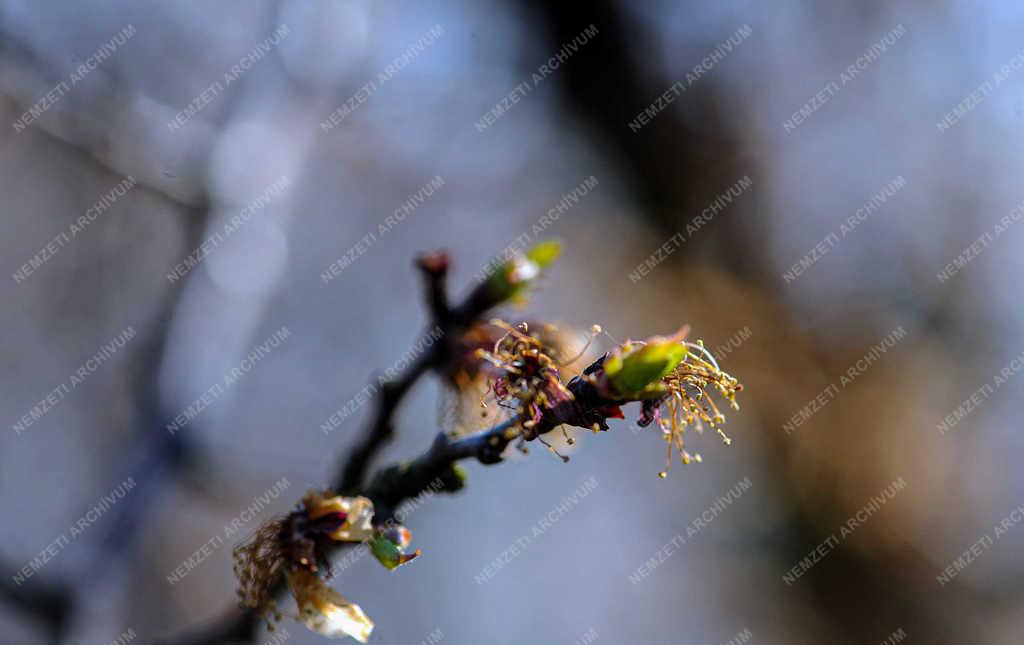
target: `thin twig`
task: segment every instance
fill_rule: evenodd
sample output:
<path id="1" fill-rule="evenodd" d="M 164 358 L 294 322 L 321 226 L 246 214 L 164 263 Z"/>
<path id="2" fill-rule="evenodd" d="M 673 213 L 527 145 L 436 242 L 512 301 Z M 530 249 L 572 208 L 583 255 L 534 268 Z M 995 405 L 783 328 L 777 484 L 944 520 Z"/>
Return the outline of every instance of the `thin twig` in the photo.
<path id="1" fill-rule="evenodd" d="M 360 492 L 374 502 L 375 522 L 379 524 L 391 518 L 394 511 L 401 503 L 422 493 L 434 482 L 440 480 L 443 492 L 456 492 L 461 486 L 461 476 L 453 470 L 457 462 L 474 458 L 484 464 L 495 464 L 502 460 L 501 455 L 511 440 L 518 436 L 517 417 L 512 417 L 484 431 L 465 437 L 454 439 L 444 432 L 439 432 L 430 448 L 414 460 L 396 464 L 380 469 L 366 488 Z"/>
<path id="2" fill-rule="evenodd" d="M 424 276 L 427 305 L 430 313 L 431 327 L 440 330 L 439 340 L 417 359 L 401 377 L 383 384 L 373 418 L 362 439 L 351 452 L 334 484 L 334 490 L 344 495 L 355 495 L 364 485 L 367 472 L 375 458 L 394 436 L 393 419 L 404 397 L 421 377 L 431 369 L 445 364 L 451 356 L 453 343 L 465 330 L 499 302 L 484 285 L 472 291 L 465 301 L 455 308 L 450 307 L 446 282 L 450 261 L 446 253 L 437 252 L 423 255 L 415 263 Z"/>
<path id="3" fill-rule="evenodd" d="M 511 441 L 519 435 L 516 426 L 519 418 L 513 417 L 477 434 L 455 439 L 444 432 L 439 432 L 430 448 L 412 461 L 402 462 L 380 469 L 366 488 L 355 492 L 370 498 L 374 503 L 375 512 L 374 521 L 379 524 L 390 519 L 401 503 L 422 493 L 435 481 L 440 480 L 443 485 L 437 491 L 452 493 L 461 488 L 461 476 L 453 469 L 457 462 L 473 458 L 487 465 L 501 462 L 501 454 Z M 207 626 L 173 641 L 164 641 L 164 645 L 208 645 L 225 642 L 251 642 L 255 637 L 261 619 L 249 609 L 234 608 Z M 350 547 L 353 543 L 334 544 L 332 552 Z M 274 595 L 279 595 L 285 590 L 282 582 L 274 588 Z"/>
<path id="4" fill-rule="evenodd" d="M 516 419 L 509 419 L 483 432 L 460 439 L 453 439 L 441 431 L 427 451 L 414 460 L 385 467 L 376 473 L 367 485 L 366 478 L 373 461 L 394 436 L 393 418 L 405 396 L 425 373 L 443 367 L 453 356 L 454 344 L 469 327 L 503 301 L 486 282 L 476 286 L 460 304 L 454 307 L 449 305 L 446 281 L 450 262 L 447 254 L 439 252 L 421 256 L 415 263 L 424 276 L 427 303 L 433 327 L 440 329 L 440 339 L 418 358 L 400 378 L 384 383 L 374 414 L 360 441 L 352 450 L 333 480 L 334 490 L 345 495 L 365 495 L 375 502 L 377 523 L 388 520 L 401 502 L 420 493 L 440 476 L 444 492 L 454 492 L 462 487 L 461 478 L 454 468 L 455 462 L 472 457 L 486 464 L 501 462 L 501 454 L 515 434 L 512 430 Z M 207 627 L 173 642 L 183 645 L 196 645 L 233 640 L 251 642 L 257 630 L 260 618 L 250 610 L 233 609 Z M 285 586 L 280 583 L 273 592 L 280 594 Z"/>

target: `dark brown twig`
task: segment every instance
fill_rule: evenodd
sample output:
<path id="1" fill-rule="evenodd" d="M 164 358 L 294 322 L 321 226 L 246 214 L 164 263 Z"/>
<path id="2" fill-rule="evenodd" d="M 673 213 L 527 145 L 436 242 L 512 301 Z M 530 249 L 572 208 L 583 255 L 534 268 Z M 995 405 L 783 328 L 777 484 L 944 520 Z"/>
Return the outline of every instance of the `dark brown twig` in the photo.
<path id="1" fill-rule="evenodd" d="M 450 308 L 446 282 L 450 261 L 448 255 L 442 252 L 422 255 L 415 264 L 423 274 L 431 323 L 430 327 L 440 330 L 440 339 L 415 361 L 400 378 L 386 382 L 382 385 L 373 419 L 363 437 L 350 454 L 334 484 L 334 490 L 345 495 L 356 494 L 363 487 L 369 467 L 382 448 L 394 437 L 393 418 L 404 397 L 416 382 L 428 371 L 446 363 L 451 356 L 452 344 L 464 330 L 501 302 L 484 283 L 472 291 L 465 301 L 455 308 Z"/>
<path id="2" fill-rule="evenodd" d="M 443 492 L 454 492 L 461 487 L 463 481 L 453 465 L 462 459 L 476 458 L 483 463 L 497 463 L 503 450 L 515 436 L 513 419 L 507 420 L 481 433 L 460 439 L 452 439 L 443 432 L 439 433 L 430 448 L 418 458 L 381 469 L 367 485 L 367 473 L 376 457 L 394 436 L 394 417 L 404 397 L 425 373 L 445 365 L 452 357 L 454 344 L 463 332 L 504 299 L 486 282 L 477 285 L 459 305 L 450 307 L 446 282 L 450 261 L 447 253 L 437 252 L 418 257 L 416 266 L 424 275 L 426 298 L 432 326 L 440 330 L 440 339 L 416 360 L 401 377 L 384 383 L 372 418 L 362 438 L 352 450 L 333 482 L 335 491 L 345 495 L 365 495 L 375 502 L 377 523 L 387 521 L 402 501 L 417 495 L 440 477 Z M 194 645 L 230 641 L 252 641 L 260 621 L 254 612 L 234 608 L 207 627 L 173 642 L 183 645 Z M 279 585 L 275 593 L 283 592 L 283 585 Z"/>
<path id="3" fill-rule="evenodd" d="M 438 491 L 452 493 L 462 488 L 462 476 L 454 469 L 458 461 L 475 458 L 482 463 L 491 464 L 501 462 L 501 454 L 511 441 L 518 436 L 517 418 L 510 418 L 482 432 L 455 440 L 443 431 L 439 433 L 429 449 L 412 461 L 402 462 L 380 469 L 366 488 L 355 492 L 370 498 L 374 503 L 376 524 L 392 519 L 395 509 L 404 501 L 417 496 L 438 480 L 443 483 Z M 209 625 L 174 641 L 166 641 L 165 645 L 210 645 L 215 643 L 253 641 L 261 619 L 253 611 L 233 608 Z M 334 551 L 348 547 L 351 543 L 335 544 Z M 278 596 L 285 588 L 280 583 L 273 592 Z"/>

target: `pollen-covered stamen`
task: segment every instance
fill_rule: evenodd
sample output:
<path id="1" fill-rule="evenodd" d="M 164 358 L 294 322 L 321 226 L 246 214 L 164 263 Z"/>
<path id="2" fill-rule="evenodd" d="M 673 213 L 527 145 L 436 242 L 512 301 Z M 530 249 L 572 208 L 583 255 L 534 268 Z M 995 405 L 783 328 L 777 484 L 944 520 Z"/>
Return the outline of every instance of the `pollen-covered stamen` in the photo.
<path id="1" fill-rule="evenodd" d="M 551 444 L 544 439 L 542 435 L 537 435 L 537 439 L 551 452 L 561 459 L 563 463 L 567 463 L 570 459 L 568 455 L 564 455 L 561 453 Z"/>
<path id="2" fill-rule="evenodd" d="M 715 430 L 722 438 L 723 442 L 728 445 L 731 441 L 720 426 L 726 419 L 711 395 L 713 391 L 727 401 L 733 409 L 739 409 L 734 396 L 743 389 L 736 379 L 722 370 L 713 356 L 706 349 L 702 341 L 696 343 L 684 342 L 692 351 L 662 380 L 668 393 L 661 401 L 668 413 L 657 419 L 667 444 L 666 468 L 658 474 L 664 478 L 671 464 L 673 451 L 678 453 L 680 461 L 685 464 L 695 461 L 701 462 L 700 454 L 691 455 L 684 447 L 684 435 L 690 425 L 698 432 L 702 432 L 705 423 Z"/>
<path id="3" fill-rule="evenodd" d="M 584 345 L 574 357 L 560 363 L 558 367 L 566 367 L 576 362 L 585 355 L 596 337 L 604 331 L 600 325 L 595 324 L 590 328 L 590 332 Z"/>
<path id="4" fill-rule="evenodd" d="M 499 320 L 492 320 L 491 324 L 505 331 L 504 335 L 496 341 L 491 351 L 477 350 L 478 357 L 497 367 L 501 374 L 492 384 L 490 388 L 501 405 L 513 407 L 518 417 L 523 440 L 532 440 L 545 431 L 546 415 L 557 406 L 572 399 L 572 395 L 560 381 L 556 361 L 551 357 L 552 352 L 538 337 L 531 334 L 527 324 L 523 323 L 513 326 Z M 547 443 L 543 442 L 548 448 L 562 459 L 567 459 Z"/>

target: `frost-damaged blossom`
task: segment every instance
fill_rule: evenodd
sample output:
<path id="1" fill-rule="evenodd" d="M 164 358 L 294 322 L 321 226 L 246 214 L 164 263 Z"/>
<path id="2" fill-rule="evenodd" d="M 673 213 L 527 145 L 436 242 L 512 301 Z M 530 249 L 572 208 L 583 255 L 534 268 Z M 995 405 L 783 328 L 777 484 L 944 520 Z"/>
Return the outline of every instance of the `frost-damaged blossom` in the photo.
<path id="1" fill-rule="evenodd" d="M 743 389 L 737 380 L 720 369 L 715 359 L 700 342 L 687 342 L 688 326 L 669 337 L 655 336 L 643 341 L 628 341 L 602 356 L 566 385 L 562 384 L 551 350 L 523 324 L 516 327 L 501 323 L 506 333 L 495 345 L 492 351 L 478 350 L 478 355 L 498 371 L 491 388 L 501 404 L 514 409 L 519 419 L 521 442 L 534 439 L 560 425 L 568 425 L 600 431 L 609 429 L 608 418 L 624 418 L 621 405 L 641 401 L 641 413 L 638 423 L 643 428 L 657 420 L 667 444 L 669 465 L 675 450 L 683 463 L 700 460 L 700 455 L 692 455 L 683 448 L 683 436 L 690 425 L 701 433 L 704 422 L 721 434 L 726 444 L 730 442 L 719 426 L 725 419 L 710 394 L 714 391 L 736 409 L 735 394 Z M 660 475 L 667 476 L 668 465 Z M 662 418 L 663 406 L 668 413 Z"/>
<path id="2" fill-rule="evenodd" d="M 299 618 L 311 630 L 327 637 L 339 637 L 350 636 L 362 643 L 366 643 L 374 627 L 373 623 L 358 605 L 350 602 L 344 597 L 326 585 L 320 577 L 306 569 L 298 568 L 287 572 L 287 584 L 295 599 L 299 612 Z"/>
<path id="3" fill-rule="evenodd" d="M 554 264 L 561 252 L 561 244 L 556 240 L 545 240 L 525 249 L 495 258 L 477 275 L 479 283 L 460 307 L 449 307 L 443 283 L 451 263 L 450 257 L 444 252 L 429 253 L 419 257 L 417 264 L 427 274 L 429 301 L 435 314 L 451 322 L 444 341 L 445 351 L 433 367 L 449 386 L 441 403 L 440 424 L 454 435 L 469 433 L 490 425 L 494 410 L 480 406 L 480 400 L 489 394 L 488 381 L 496 376 L 493 366 L 480 360 L 477 355 L 477 349 L 490 349 L 506 333 L 505 329 L 480 318 L 481 313 L 507 303 L 522 305 L 533 288 L 537 287 L 546 271 Z M 541 333 L 564 334 L 561 330 L 551 325 L 541 325 Z M 569 339 L 545 338 L 557 347 Z"/>
<path id="4" fill-rule="evenodd" d="M 297 619 L 319 634 L 331 637 L 350 636 L 365 644 L 374 625 L 357 604 L 350 602 L 327 585 L 320 572 L 330 570 L 326 552 L 331 546 L 345 542 L 369 542 L 374 553 L 389 570 L 415 558 L 420 553 L 405 554 L 410 538 L 408 530 L 400 526 L 376 528 L 372 525 L 373 503 L 365 497 L 344 497 L 311 491 L 304 497 L 300 506 L 287 516 L 272 520 L 262 526 L 251 539 L 234 550 L 236 576 L 239 580 L 239 594 L 242 605 L 253 609 L 273 627 L 273 622 L 282 619 L 273 597 L 274 590 L 283 576 L 299 610 Z"/>
<path id="5" fill-rule="evenodd" d="M 453 344 L 450 358 L 443 367 L 443 374 L 448 386 L 445 391 L 448 418 L 442 417 L 444 426 L 451 429 L 454 435 L 460 435 L 486 428 L 494 423 L 494 418 L 501 408 L 501 400 L 493 393 L 492 382 L 506 380 L 506 370 L 497 356 L 503 343 L 508 345 L 509 325 L 501 320 L 476 321 Z M 586 346 L 582 351 L 572 345 L 579 342 L 581 334 L 572 330 L 548 324 L 526 321 L 519 324 L 518 328 L 529 330 L 530 343 L 536 344 L 552 359 L 561 359 L 572 353 L 579 354 L 560 363 L 559 369 L 575 363 L 585 352 Z M 497 399 L 500 406 L 489 405 Z"/>
<path id="6" fill-rule="evenodd" d="M 521 443 L 537 438 L 566 462 L 567 457 L 560 454 L 539 435 L 551 428 L 541 423 L 558 416 L 560 410 L 572 406 L 573 394 L 562 384 L 558 370 L 559 366 L 551 355 L 555 352 L 537 336 L 529 334 L 529 326 L 524 322 L 514 327 L 500 320 L 492 320 L 492 324 L 504 330 L 505 334 L 495 343 L 491 351 L 478 349 L 477 356 L 496 368 L 497 375 L 490 388 L 501 405 L 515 410 L 521 430 Z M 572 443 L 572 439 L 567 436 L 568 443 Z"/>

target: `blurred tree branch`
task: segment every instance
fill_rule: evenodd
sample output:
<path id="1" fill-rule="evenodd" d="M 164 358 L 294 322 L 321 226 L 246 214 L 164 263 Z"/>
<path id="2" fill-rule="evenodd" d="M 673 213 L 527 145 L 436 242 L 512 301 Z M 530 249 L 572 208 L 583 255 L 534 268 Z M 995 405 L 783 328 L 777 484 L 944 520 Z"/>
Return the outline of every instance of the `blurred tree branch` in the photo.
<path id="1" fill-rule="evenodd" d="M 151 514 L 157 510 L 159 497 L 165 490 L 167 481 L 180 475 L 196 456 L 196 449 L 183 433 L 170 434 L 164 430 L 165 423 L 176 414 L 162 396 L 159 381 L 162 363 L 169 350 L 171 324 L 175 318 L 186 283 L 182 282 L 165 296 L 147 339 L 135 355 L 133 423 L 140 430 L 131 438 L 135 445 L 127 447 L 117 461 L 128 465 L 121 469 L 119 482 L 131 478 L 135 483 L 132 493 L 110 509 L 109 519 L 90 531 L 88 547 L 93 552 L 80 568 L 57 580 L 33 579 L 16 586 L 5 580 L 2 586 L 3 596 L 11 606 L 36 617 L 46 626 L 54 641 L 58 643 L 65 640 L 85 597 L 113 570 L 109 563 L 118 558 L 125 558 L 134 550 Z M 208 220 L 208 208 L 190 209 L 185 219 L 185 242 L 188 249 L 199 243 Z"/>

